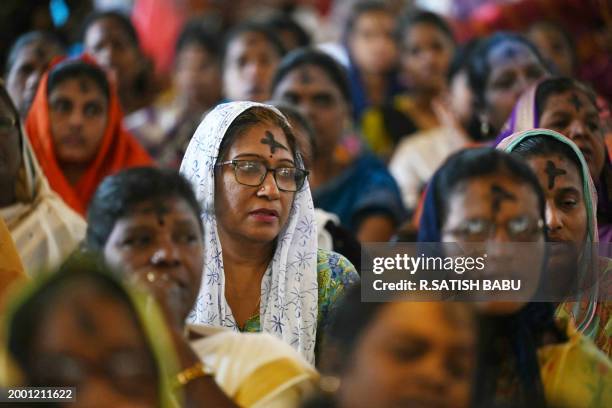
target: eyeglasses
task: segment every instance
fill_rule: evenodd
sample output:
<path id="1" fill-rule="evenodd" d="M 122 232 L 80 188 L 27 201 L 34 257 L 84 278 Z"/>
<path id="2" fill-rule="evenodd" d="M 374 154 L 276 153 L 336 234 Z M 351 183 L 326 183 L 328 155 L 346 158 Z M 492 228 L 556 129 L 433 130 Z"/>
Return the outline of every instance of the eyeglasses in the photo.
<path id="1" fill-rule="evenodd" d="M 465 221 L 457 227 L 444 232 L 463 238 L 463 240 L 473 242 L 483 242 L 494 236 L 499 226 L 495 223 L 487 219 L 477 218 Z M 536 221 L 526 216 L 519 216 L 506 222 L 504 226 L 506 233 L 510 240 L 520 242 L 527 242 L 532 240 L 543 231 L 544 223 L 541 219 Z"/>
<path id="2" fill-rule="evenodd" d="M 263 182 L 267 176 L 268 172 L 272 172 L 277 186 L 280 191 L 289 192 L 295 192 L 301 189 L 305 180 L 309 173 L 307 170 L 294 167 L 287 167 L 269 168 L 263 163 L 259 161 L 247 160 L 231 160 L 215 164 L 216 167 L 227 165 L 233 166 L 236 181 L 240 184 L 253 187 L 259 187 Z"/>

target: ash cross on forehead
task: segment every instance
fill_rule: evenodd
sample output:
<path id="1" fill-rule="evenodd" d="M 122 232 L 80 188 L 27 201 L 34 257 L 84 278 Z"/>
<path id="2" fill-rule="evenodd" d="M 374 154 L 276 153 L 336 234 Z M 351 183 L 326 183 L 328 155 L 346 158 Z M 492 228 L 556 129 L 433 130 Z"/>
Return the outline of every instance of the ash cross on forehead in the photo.
<path id="1" fill-rule="evenodd" d="M 582 101 L 580 99 L 576 93 L 573 93 L 570 98 L 570 103 L 575 107 L 576 111 L 580 111 L 583 105 Z"/>
<path id="2" fill-rule="evenodd" d="M 495 216 L 499 213 L 500 208 L 503 201 L 516 201 L 516 196 L 506 190 L 502 187 L 494 183 L 491 187 L 491 194 L 493 198 L 492 205 L 492 211 Z"/>
<path id="3" fill-rule="evenodd" d="M 274 154 L 277 148 L 279 148 L 288 151 L 287 147 L 286 147 L 282 144 L 276 141 L 273 134 L 268 130 L 266 130 L 265 134 L 265 138 L 263 138 L 259 141 L 263 144 L 267 144 L 269 145 L 271 154 Z"/>
<path id="4" fill-rule="evenodd" d="M 554 163 L 550 160 L 548 160 L 546 164 L 545 171 L 548 177 L 548 189 L 550 190 L 554 188 L 555 180 L 557 176 L 565 175 L 567 171 L 561 168 L 557 168 Z"/>

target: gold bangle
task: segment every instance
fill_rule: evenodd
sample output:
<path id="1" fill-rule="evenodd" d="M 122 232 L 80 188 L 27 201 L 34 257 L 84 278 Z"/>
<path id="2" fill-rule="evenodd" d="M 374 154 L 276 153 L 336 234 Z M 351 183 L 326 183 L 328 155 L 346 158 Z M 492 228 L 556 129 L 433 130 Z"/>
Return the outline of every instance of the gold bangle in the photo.
<path id="1" fill-rule="evenodd" d="M 177 379 L 177 386 L 183 386 L 187 384 L 195 379 L 210 375 L 210 376 L 214 375 L 213 370 L 206 366 L 200 361 L 192 366 L 185 369 L 177 374 L 176 381 Z"/>

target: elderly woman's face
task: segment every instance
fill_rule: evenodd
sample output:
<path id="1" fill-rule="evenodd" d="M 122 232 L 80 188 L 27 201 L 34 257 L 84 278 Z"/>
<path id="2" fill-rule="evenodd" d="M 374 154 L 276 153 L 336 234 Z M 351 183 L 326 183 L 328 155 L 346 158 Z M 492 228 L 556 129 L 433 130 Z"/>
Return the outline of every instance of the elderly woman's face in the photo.
<path id="1" fill-rule="evenodd" d="M 392 302 L 383 307 L 371 324 L 367 327 L 357 342 L 349 366 L 344 373 L 338 395 L 339 407 L 345 408 L 378 407 L 382 408 L 431 406 L 460 408 L 469 406 L 471 385 L 474 373 L 476 354 L 475 329 L 473 319 L 465 305 L 445 303 L 411 302 Z"/>
<path id="2" fill-rule="evenodd" d="M 260 163 L 269 169 L 296 167 L 293 152 L 282 129 L 267 123 L 260 123 L 249 128 L 237 137 L 221 161 L 234 161 L 241 166 L 242 170 L 231 164 L 222 165 L 215 174 L 215 212 L 219 231 L 237 240 L 261 243 L 271 243 L 279 234 L 288 219 L 295 193 L 280 190 L 271 171 L 267 173 L 261 185 L 255 187 L 238 182 L 243 172 L 248 172 Z"/>
<path id="3" fill-rule="evenodd" d="M 175 325 L 181 327 L 195 302 L 199 291 L 204 261 L 203 257 L 204 245 L 198 217 L 184 199 L 177 198 L 168 198 L 157 200 L 147 200 L 135 205 L 126 215 L 117 220 L 103 250 L 104 256 L 109 265 L 125 272 L 128 280 L 142 285 L 155 296 L 157 300 L 166 310 Z"/>
<path id="4" fill-rule="evenodd" d="M 32 347 L 28 378 L 34 386 L 75 386 L 78 394 L 75 402 L 66 405 L 77 407 L 87 407 L 100 406 L 101 398 L 105 406 L 124 407 L 148 407 L 157 406 L 158 398 L 156 365 L 146 339 L 134 311 L 127 303 L 108 293 L 102 292 L 94 283 L 80 280 L 70 283 L 56 295 L 46 314 L 46 318 L 42 319 Z"/>
<path id="5" fill-rule="evenodd" d="M 592 179 L 598 180 L 605 164 L 606 154 L 603 130 L 597 108 L 584 92 L 577 90 L 571 90 L 564 92 L 550 95 L 546 101 L 541 114 L 539 127 L 554 130 L 568 137 L 576 144 L 583 154 L 588 166 Z"/>
<path id="6" fill-rule="evenodd" d="M 20 134 L 17 126 L 17 119 L 13 110 L 9 107 L 8 103 L 4 98 L 0 98 L 0 182 L 7 180 L 15 180 L 21 164 L 20 143 Z"/>
<path id="7" fill-rule="evenodd" d="M 486 83 L 485 94 L 485 107 L 484 112 L 489 123 L 494 129 L 499 130 L 510 115 L 515 104 L 519 97 L 528 87 L 547 74 L 545 67 L 541 64 L 536 55 L 524 44 L 513 41 L 504 41 L 493 47 L 488 54 L 487 61 L 491 69 Z"/>

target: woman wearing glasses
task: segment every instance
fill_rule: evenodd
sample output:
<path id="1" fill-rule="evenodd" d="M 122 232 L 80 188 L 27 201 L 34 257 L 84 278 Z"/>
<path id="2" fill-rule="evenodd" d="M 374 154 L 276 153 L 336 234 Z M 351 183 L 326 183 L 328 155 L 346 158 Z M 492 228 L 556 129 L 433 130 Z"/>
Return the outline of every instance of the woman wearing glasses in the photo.
<path id="1" fill-rule="evenodd" d="M 181 173 L 191 181 L 203 210 L 205 253 L 203 281 L 196 305 L 189 317 L 190 322 L 229 327 L 240 331 L 272 333 L 293 346 L 310 362 L 314 362 L 316 339 L 320 337 L 330 311 L 345 287 L 358 280 L 358 275 L 348 260 L 338 254 L 316 249 L 317 238 L 313 204 L 301 158 L 297 151 L 294 135 L 285 118 L 274 107 L 250 102 L 234 102 L 218 106 L 206 116 L 193 137 L 181 165 Z"/>

